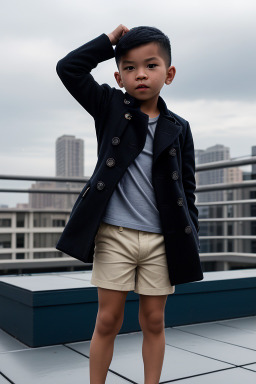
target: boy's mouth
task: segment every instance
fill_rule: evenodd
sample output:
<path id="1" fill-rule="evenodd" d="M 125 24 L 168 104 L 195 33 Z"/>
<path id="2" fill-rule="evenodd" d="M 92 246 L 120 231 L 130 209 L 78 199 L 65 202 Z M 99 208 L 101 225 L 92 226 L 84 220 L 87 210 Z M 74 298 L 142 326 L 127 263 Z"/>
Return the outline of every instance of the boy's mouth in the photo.
<path id="1" fill-rule="evenodd" d="M 140 84 L 135 88 L 137 89 L 139 89 L 150 88 L 144 84 Z"/>

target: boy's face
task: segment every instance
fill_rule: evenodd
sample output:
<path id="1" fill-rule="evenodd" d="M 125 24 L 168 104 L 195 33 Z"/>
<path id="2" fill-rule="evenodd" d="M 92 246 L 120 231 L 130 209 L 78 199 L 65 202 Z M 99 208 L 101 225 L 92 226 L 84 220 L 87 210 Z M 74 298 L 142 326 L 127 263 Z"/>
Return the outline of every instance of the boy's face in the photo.
<path id="1" fill-rule="evenodd" d="M 160 91 L 164 84 L 170 84 L 175 76 L 176 71 L 173 66 L 169 67 L 167 66 L 165 57 L 161 49 L 157 43 L 152 42 L 147 44 L 136 47 L 130 50 L 123 56 L 121 58 L 119 65 L 119 72 L 115 72 L 114 75 L 119 86 L 124 88 L 130 95 L 143 102 L 153 101 L 157 101 Z"/>

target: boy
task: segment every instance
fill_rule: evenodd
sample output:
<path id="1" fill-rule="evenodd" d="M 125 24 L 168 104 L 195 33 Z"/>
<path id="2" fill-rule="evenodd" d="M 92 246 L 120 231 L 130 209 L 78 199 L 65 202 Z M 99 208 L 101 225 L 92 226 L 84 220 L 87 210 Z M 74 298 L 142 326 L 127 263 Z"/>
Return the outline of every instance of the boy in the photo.
<path id="1" fill-rule="evenodd" d="M 168 294 L 174 293 L 175 285 L 203 279 L 198 252 L 198 214 L 195 204 L 194 150 L 192 136 L 188 122 L 168 110 L 163 100 L 159 95 L 164 84 L 170 85 L 176 73 L 175 67 L 171 66 L 171 51 L 169 39 L 158 29 L 150 27 L 137 27 L 130 30 L 120 24 L 111 34 L 102 35 L 67 55 L 57 66 L 57 71 L 65 86 L 81 105 L 94 117 L 98 146 L 98 161 L 92 176 L 81 192 L 74 206 L 68 223 L 57 245 L 58 249 L 80 260 L 93 262 L 92 283 L 98 287 L 99 308 L 90 349 L 90 384 L 104 384 L 113 353 L 114 340 L 122 325 L 125 301 L 128 291 L 135 290 L 140 296 L 139 320 L 143 335 L 142 353 L 144 364 L 145 384 L 155 384 L 159 382 L 165 350 L 164 321 L 164 310 Z M 97 64 L 114 56 L 113 45 L 116 45 L 115 56 L 118 68 L 114 75 L 119 87 L 124 88 L 126 93 L 104 84 L 100 86 L 89 73 Z"/>

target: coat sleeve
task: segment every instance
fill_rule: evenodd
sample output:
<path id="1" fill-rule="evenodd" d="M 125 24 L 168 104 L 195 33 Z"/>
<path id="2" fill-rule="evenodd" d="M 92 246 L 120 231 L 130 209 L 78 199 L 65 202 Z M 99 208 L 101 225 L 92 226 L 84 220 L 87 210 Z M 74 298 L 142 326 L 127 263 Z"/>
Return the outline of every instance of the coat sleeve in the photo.
<path id="1" fill-rule="evenodd" d="M 187 202 L 190 215 L 193 222 L 198 233 L 199 231 L 198 214 L 198 210 L 195 205 L 195 191 L 196 187 L 195 174 L 195 161 L 194 146 L 193 139 L 189 123 L 187 123 L 187 127 L 185 139 L 182 151 L 182 177 L 184 190 Z"/>
<path id="2" fill-rule="evenodd" d="M 114 50 L 107 35 L 103 34 L 71 52 L 57 63 L 56 71 L 64 85 L 74 98 L 92 115 L 95 120 L 100 116 L 106 104 L 110 100 L 112 87 L 111 89 L 107 84 L 99 85 L 90 73 L 92 69 L 96 67 L 101 62 L 114 57 Z"/>

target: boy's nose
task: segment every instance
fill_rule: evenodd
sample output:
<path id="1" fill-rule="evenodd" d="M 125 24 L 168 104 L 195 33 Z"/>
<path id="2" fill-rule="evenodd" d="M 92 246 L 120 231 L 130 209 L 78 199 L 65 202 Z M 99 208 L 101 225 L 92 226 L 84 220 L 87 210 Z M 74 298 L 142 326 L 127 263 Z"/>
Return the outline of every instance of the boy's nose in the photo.
<path id="1" fill-rule="evenodd" d="M 147 77 L 146 73 L 141 72 L 137 74 L 136 77 L 137 80 L 146 79 Z"/>

